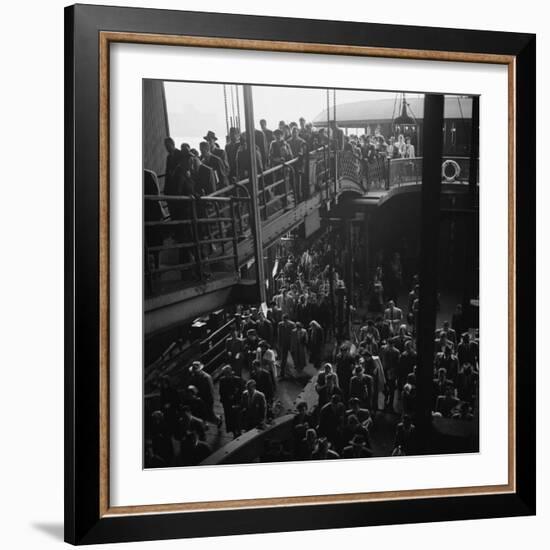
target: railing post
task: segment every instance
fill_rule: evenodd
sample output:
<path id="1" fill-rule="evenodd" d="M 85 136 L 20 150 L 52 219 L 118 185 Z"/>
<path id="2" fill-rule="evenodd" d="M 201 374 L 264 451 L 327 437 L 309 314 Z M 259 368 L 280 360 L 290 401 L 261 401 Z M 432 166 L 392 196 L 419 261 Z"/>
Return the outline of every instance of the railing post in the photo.
<path id="1" fill-rule="evenodd" d="M 288 208 L 289 204 L 289 195 L 288 174 L 288 170 L 285 164 L 283 164 L 281 169 L 284 191 L 284 206 L 285 210 Z"/>
<path id="2" fill-rule="evenodd" d="M 240 232 L 240 236 L 244 235 L 244 227 L 243 216 L 241 208 L 241 202 L 242 201 L 238 200 L 240 195 L 240 187 L 236 186 L 235 190 L 237 199 L 236 202 L 236 212 L 239 220 Z"/>
<path id="3" fill-rule="evenodd" d="M 305 199 L 309 198 L 312 195 L 310 185 L 310 152 L 309 147 L 306 143 L 305 153 L 302 159 L 302 173 L 303 181 L 301 182 L 303 190 L 307 190 L 307 195 Z"/>
<path id="4" fill-rule="evenodd" d="M 236 274 L 239 275 L 240 271 L 239 269 L 238 252 L 237 226 L 236 219 L 236 206 L 235 202 L 240 202 L 230 197 L 230 210 L 232 221 L 233 252 L 234 254 L 234 265 Z"/>
<path id="5" fill-rule="evenodd" d="M 218 228 L 219 238 L 222 239 L 224 238 L 222 223 L 220 219 L 220 210 L 219 205 L 217 201 L 214 201 L 214 206 L 216 214 L 216 216 L 218 219 Z M 221 239 L 222 255 L 225 253 L 225 242 Z"/>
<path id="6" fill-rule="evenodd" d="M 196 260 L 199 278 L 199 280 L 203 281 L 203 270 L 201 248 L 199 230 L 199 225 L 197 213 L 197 206 L 196 204 L 198 199 L 194 198 L 191 200 L 192 220 L 192 224 L 194 236 L 196 255 L 197 260 Z"/>

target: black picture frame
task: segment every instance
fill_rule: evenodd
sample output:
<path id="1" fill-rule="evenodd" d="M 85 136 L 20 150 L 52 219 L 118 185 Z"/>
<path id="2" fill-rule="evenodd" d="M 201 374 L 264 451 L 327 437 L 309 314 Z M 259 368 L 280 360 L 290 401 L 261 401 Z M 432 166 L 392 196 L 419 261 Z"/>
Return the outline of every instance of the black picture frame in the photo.
<path id="1" fill-rule="evenodd" d="M 65 541 L 74 544 L 84 544 L 365 526 L 374 525 L 533 515 L 536 509 L 535 466 L 535 322 L 533 312 L 535 301 L 535 93 L 536 37 L 528 34 L 267 17 L 84 5 L 65 8 L 65 441 Z M 306 43 L 325 43 L 395 49 L 513 55 L 516 80 L 515 86 L 516 268 L 515 308 L 516 330 L 516 400 L 515 493 L 427 498 L 263 508 L 126 515 L 100 515 L 100 375 L 100 329 L 99 124 L 100 92 L 99 87 L 100 31 L 199 36 Z"/>

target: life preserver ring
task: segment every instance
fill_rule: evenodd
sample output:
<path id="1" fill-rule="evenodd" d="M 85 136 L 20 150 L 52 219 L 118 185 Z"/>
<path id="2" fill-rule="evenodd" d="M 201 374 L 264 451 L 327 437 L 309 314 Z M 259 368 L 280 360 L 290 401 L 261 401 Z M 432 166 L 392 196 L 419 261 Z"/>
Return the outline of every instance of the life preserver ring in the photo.
<path id="1" fill-rule="evenodd" d="M 456 161 L 450 159 L 446 159 L 442 164 L 442 176 L 446 182 L 454 182 L 459 176 L 461 172 L 461 169 L 459 165 Z M 450 176 L 447 172 L 447 168 L 452 165 L 453 172 Z"/>

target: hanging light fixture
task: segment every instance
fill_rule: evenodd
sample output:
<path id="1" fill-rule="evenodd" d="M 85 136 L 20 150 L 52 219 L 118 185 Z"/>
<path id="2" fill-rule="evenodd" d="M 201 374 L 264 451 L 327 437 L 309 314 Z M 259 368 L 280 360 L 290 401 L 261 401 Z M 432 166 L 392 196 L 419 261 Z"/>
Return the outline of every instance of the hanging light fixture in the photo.
<path id="1" fill-rule="evenodd" d="M 402 93 L 402 97 L 401 114 L 393 120 L 394 131 L 397 133 L 404 133 L 400 131 L 403 127 L 405 133 L 416 131 L 417 122 L 413 117 L 409 115 L 406 102 L 405 93 Z"/>

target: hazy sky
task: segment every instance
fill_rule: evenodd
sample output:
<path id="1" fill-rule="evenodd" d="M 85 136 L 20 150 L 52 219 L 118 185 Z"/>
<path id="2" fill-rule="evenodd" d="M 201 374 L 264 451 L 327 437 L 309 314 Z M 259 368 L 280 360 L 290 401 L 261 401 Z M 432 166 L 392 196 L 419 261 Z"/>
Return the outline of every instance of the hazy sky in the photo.
<path id="1" fill-rule="evenodd" d="M 170 132 L 173 137 L 189 140 L 202 138 L 208 130 L 213 130 L 217 135 L 221 145 L 225 143 L 226 130 L 223 85 L 215 84 L 176 82 L 166 82 L 165 86 Z M 326 108 L 327 95 L 325 89 L 292 88 L 268 86 L 253 86 L 254 113 L 256 125 L 259 129 L 259 119 L 265 118 L 269 128 L 275 129 L 280 119 L 286 122 L 297 121 L 301 115 L 310 121 Z M 395 92 L 336 91 L 336 104 L 370 99 L 395 98 Z M 242 96 L 242 86 L 238 86 L 240 103 L 241 127 L 244 131 L 244 102 Z M 235 86 L 227 85 L 228 109 L 231 115 L 231 89 L 235 90 Z M 199 143 L 191 143 L 192 147 L 197 147 Z M 236 95 L 233 102 L 236 110 Z M 332 109 L 332 91 L 330 97 Z"/>

